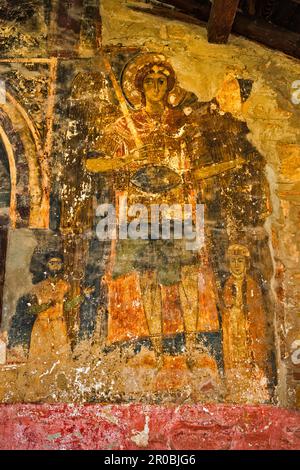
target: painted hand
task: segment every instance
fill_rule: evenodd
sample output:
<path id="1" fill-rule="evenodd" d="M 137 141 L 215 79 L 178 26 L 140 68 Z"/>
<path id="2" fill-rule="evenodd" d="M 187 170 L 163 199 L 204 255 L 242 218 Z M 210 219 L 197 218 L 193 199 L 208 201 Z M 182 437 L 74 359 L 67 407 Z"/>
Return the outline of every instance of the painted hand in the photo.
<path id="1" fill-rule="evenodd" d="M 83 294 L 87 297 L 89 297 L 95 290 L 95 288 L 93 287 L 87 287 L 83 290 Z"/>

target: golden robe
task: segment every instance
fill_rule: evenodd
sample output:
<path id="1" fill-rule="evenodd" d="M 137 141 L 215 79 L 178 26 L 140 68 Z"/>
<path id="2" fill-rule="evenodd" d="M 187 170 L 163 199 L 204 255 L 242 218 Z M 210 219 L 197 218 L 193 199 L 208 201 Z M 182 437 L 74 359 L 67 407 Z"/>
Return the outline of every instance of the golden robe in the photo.
<path id="1" fill-rule="evenodd" d="M 266 362 L 268 358 L 268 353 L 266 333 L 266 317 L 264 309 L 261 291 L 258 284 L 248 275 L 241 279 L 235 279 L 232 275 L 227 281 L 224 288 L 223 297 L 225 308 L 222 318 L 223 345 L 225 374 L 230 398 L 236 401 L 245 401 L 252 398 L 259 401 L 268 400 L 266 372 Z"/>
<path id="2" fill-rule="evenodd" d="M 52 301 L 54 305 L 38 314 L 32 329 L 28 361 L 51 362 L 59 361 L 62 362 L 68 359 L 71 353 L 70 345 L 67 333 L 67 327 L 64 315 L 64 300 L 70 286 L 67 282 L 61 279 L 54 283 L 51 279 L 46 279 L 35 286 L 32 292 L 37 298 L 38 305 L 46 304 Z"/>
<path id="3" fill-rule="evenodd" d="M 169 259 L 164 265 L 177 273 L 178 281 L 159 283 L 161 289 L 162 331 L 148 325 L 141 296 L 141 288 L 138 273 L 139 269 L 132 266 L 129 270 L 118 277 L 114 274 L 120 264 L 121 257 L 117 255 L 119 242 L 112 243 L 111 263 L 104 279 L 108 287 L 109 311 L 107 344 L 154 335 L 170 335 L 183 332 L 185 328 L 180 302 L 179 287 L 181 266 L 199 265 L 199 283 L 198 298 L 188 300 L 198 304 L 199 312 L 195 315 L 197 331 L 217 331 L 219 327 L 218 315 L 216 305 L 216 295 L 212 285 L 213 274 L 209 268 L 201 269 L 201 261 L 187 261 L 192 256 L 190 251 L 180 253 L 178 267 L 174 268 Z M 191 178 L 194 159 L 207 155 L 199 130 L 194 127 L 182 111 L 166 108 L 160 120 L 156 121 L 143 109 L 130 114 L 141 144 L 145 147 L 147 156 L 142 165 L 164 166 L 175 172 L 181 179 L 181 184 L 171 189 L 156 194 L 138 189 L 132 181 L 141 163 L 132 162 L 129 167 L 114 172 L 113 176 L 116 196 L 126 195 L 128 206 L 138 202 L 150 209 L 150 204 L 181 204 L 195 202 L 195 195 L 198 189 L 194 188 Z M 136 144 L 125 118 L 123 117 L 108 127 L 99 143 L 99 149 L 105 156 L 109 155 L 117 159 L 127 155 L 136 148 Z M 164 256 L 171 258 L 170 249 L 166 248 Z M 148 267 L 149 271 L 159 271 L 158 264 L 154 267 Z M 123 259 L 129 259 L 126 253 L 122 253 Z"/>

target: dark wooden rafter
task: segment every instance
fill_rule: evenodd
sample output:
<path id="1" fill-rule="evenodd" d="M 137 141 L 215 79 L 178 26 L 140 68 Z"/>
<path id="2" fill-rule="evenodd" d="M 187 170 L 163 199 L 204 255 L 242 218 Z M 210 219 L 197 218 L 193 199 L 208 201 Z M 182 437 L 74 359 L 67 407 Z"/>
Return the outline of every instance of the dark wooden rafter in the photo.
<path id="1" fill-rule="evenodd" d="M 232 28 L 232 32 L 243 36 L 260 43 L 266 46 L 283 52 L 289 55 L 300 59 L 300 34 L 283 28 L 270 23 L 262 18 L 254 18 L 237 12 Z M 196 4 L 195 1 L 186 0 L 182 6 L 182 0 L 164 0 L 164 5 L 159 6 L 158 2 L 149 8 L 134 6 L 129 6 L 128 8 L 145 13 L 166 18 L 193 24 L 204 25 L 209 19 L 211 6 L 207 4 Z M 177 10 L 166 7 L 166 4 L 173 6 Z"/>
<path id="2" fill-rule="evenodd" d="M 208 41 L 212 43 L 223 44 L 227 43 L 230 34 L 232 29 L 233 24 L 237 11 L 239 0 L 214 0 L 211 9 L 207 28 L 208 32 Z"/>
<path id="3" fill-rule="evenodd" d="M 290 31 L 288 31 L 282 28 L 272 24 L 262 19 L 249 20 L 249 18 L 239 15 L 237 20 L 234 24 L 233 31 L 238 34 L 247 37 L 247 38 L 261 43 L 269 47 L 283 52 L 289 55 L 300 59 L 300 34 Z"/>

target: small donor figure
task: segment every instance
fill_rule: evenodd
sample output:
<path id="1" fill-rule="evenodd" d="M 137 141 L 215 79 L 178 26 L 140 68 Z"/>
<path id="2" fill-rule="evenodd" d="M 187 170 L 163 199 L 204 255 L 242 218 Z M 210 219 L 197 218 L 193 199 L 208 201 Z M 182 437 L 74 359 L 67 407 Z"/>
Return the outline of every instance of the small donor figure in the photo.
<path id="1" fill-rule="evenodd" d="M 33 287 L 31 294 L 35 297 L 36 301 L 30 308 L 30 313 L 34 313 L 36 316 L 31 335 L 28 361 L 38 361 L 42 364 L 52 362 L 59 359 L 60 363 L 65 362 L 71 358 L 71 350 L 65 313 L 80 304 L 85 296 L 80 295 L 70 300 L 67 295 L 70 289 L 70 285 L 67 281 L 63 279 L 63 256 L 58 252 L 50 252 L 46 258 L 46 279 L 40 282 Z M 88 296 L 92 289 L 86 288 L 83 293 Z"/>
<path id="2" fill-rule="evenodd" d="M 261 290 L 257 283 L 248 273 L 250 265 L 250 254 L 248 248 L 242 245 L 234 244 L 229 247 L 228 252 L 230 275 L 225 284 L 223 295 L 224 308 L 222 320 L 224 364 L 228 397 L 228 401 L 239 402 L 265 402 L 268 398 L 266 371 L 267 355 L 266 320 Z"/>
<path id="3" fill-rule="evenodd" d="M 64 301 L 70 286 L 62 277 L 63 269 L 63 260 L 61 254 L 52 252 L 48 254 L 46 258 L 47 278 L 34 286 L 31 293 L 36 297 L 37 303 L 31 306 L 30 313 L 35 313 L 37 316 L 32 329 L 28 361 L 35 360 L 39 360 L 42 362 L 54 361 L 55 359 L 64 360 L 68 359 L 71 353 L 70 345 L 67 332 L 67 325 L 64 316 Z"/>

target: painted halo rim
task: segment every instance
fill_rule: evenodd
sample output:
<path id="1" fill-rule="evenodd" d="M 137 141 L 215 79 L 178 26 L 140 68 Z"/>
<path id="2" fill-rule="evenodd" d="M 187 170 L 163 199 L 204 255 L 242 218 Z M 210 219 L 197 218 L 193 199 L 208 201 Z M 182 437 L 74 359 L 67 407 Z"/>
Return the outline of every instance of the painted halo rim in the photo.
<path id="1" fill-rule="evenodd" d="M 120 79 L 122 91 L 128 104 L 132 109 L 139 110 L 143 107 L 140 93 L 135 86 L 135 78 L 139 70 L 141 70 L 147 63 L 154 62 L 164 62 L 173 67 L 168 61 L 167 57 L 163 53 L 147 52 L 139 53 L 132 57 L 125 65 L 122 70 Z M 186 96 L 187 92 L 180 87 L 177 82 L 175 77 L 175 82 L 173 89 L 168 92 L 168 103 L 171 108 L 175 108 L 181 104 Z M 176 74 L 174 70 L 175 76 L 176 77 Z"/>

